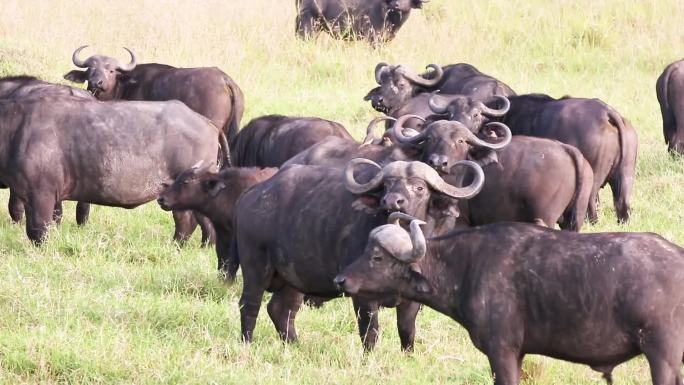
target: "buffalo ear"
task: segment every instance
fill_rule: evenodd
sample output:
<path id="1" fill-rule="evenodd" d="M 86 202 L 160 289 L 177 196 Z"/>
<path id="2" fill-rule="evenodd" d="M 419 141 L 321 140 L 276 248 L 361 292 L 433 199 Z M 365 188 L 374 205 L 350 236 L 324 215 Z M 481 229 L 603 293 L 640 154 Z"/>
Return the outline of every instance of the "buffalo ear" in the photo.
<path id="1" fill-rule="evenodd" d="M 373 195 L 366 194 L 368 195 L 362 195 L 355 199 L 351 204 L 352 209 L 363 212 L 369 214 L 373 214 L 377 212 L 379 208 L 380 202 L 380 197 Z"/>
<path id="2" fill-rule="evenodd" d="M 412 0 L 412 8 L 421 9 L 423 5 L 423 0 Z"/>
<path id="3" fill-rule="evenodd" d="M 478 163 L 482 168 L 490 164 L 494 164 L 498 163 L 498 155 L 494 150 L 486 148 L 472 148 L 468 153 L 468 159 Z"/>
<path id="4" fill-rule="evenodd" d="M 409 270 L 410 281 L 410 285 L 411 289 L 420 294 L 428 294 L 432 292 L 432 288 L 429 282 L 422 274 L 412 269 Z"/>
<path id="5" fill-rule="evenodd" d="M 86 71 L 77 70 L 73 70 L 64 75 L 64 79 L 77 83 L 83 83 L 87 80 Z"/>
<path id="6" fill-rule="evenodd" d="M 220 191 L 226 187 L 224 182 L 216 178 L 212 178 L 204 181 L 202 183 L 203 190 L 208 193 L 212 197 L 216 197 Z"/>

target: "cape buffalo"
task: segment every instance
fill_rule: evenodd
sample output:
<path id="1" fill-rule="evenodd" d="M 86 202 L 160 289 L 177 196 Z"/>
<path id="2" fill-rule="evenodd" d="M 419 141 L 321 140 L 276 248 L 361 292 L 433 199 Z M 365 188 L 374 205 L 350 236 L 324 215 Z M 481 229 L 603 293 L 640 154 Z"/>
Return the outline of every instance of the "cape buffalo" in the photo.
<path id="1" fill-rule="evenodd" d="M 554 139 L 573 146 L 579 150 L 591 165 L 594 175 L 594 183 L 588 209 L 589 219 L 594 223 L 597 219 L 598 191 L 607 183 L 611 185 L 618 222 L 627 222 L 629 218 L 630 203 L 635 172 L 638 142 L 637 135 L 632 125 L 619 114 L 615 109 L 598 99 L 573 98 L 567 97 L 556 99 L 544 94 L 528 94 L 508 97 L 510 105 L 507 113 L 501 117 L 483 114 L 478 115 L 479 119 L 467 119 L 477 113 L 477 109 L 459 109 L 431 103 L 436 113 L 448 112 L 448 119 L 459 121 L 475 132 L 479 131 L 481 123 L 493 120 L 500 121 L 508 125 L 514 135 L 524 135 Z M 484 105 L 476 100 L 471 106 Z"/>
<path id="2" fill-rule="evenodd" d="M 447 236 L 426 240 L 420 227 L 423 221 L 412 219 L 409 233 L 396 224 L 388 224 L 372 230 L 364 253 L 335 278 L 335 283 L 348 294 L 374 296 L 398 295 L 424 304 L 450 317 L 466 328 L 475 347 L 487 355 L 497 385 L 518 385 L 520 380 L 522 362 L 525 354 L 538 354 L 587 365 L 602 373 L 610 385 L 614 367 L 642 353 L 646 355 L 654 385 L 682 384 L 680 371 L 684 348 L 684 249 L 652 233 L 602 233 L 582 234 L 555 230 L 524 223 L 499 223 L 455 232 Z M 390 222 L 399 218 L 395 213 Z"/>
<path id="3" fill-rule="evenodd" d="M 423 0 L 296 0 L 297 11 L 296 24 L 296 33 L 301 38 L 309 38 L 321 31 L 325 31 L 335 38 L 347 40 L 366 40 L 375 45 L 392 40 L 398 31 L 410 15 L 412 8 L 422 8 Z"/>
<path id="4" fill-rule="evenodd" d="M 504 137 L 501 143 L 476 148 L 468 153 L 468 159 L 475 161 L 482 166 L 485 173 L 485 182 L 482 191 L 470 200 L 459 202 L 462 214 L 459 223 L 473 226 L 503 221 L 515 221 L 530 222 L 552 227 L 558 222 L 562 229 L 579 231 L 583 224 L 593 184 L 593 173 L 589 164 L 575 147 L 553 140 L 523 136 L 511 137 L 501 123 L 491 122 L 485 125 L 484 129 L 504 128 Z M 411 116 L 406 116 L 399 119 L 393 128 L 395 137 L 399 142 L 414 144 L 422 149 L 421 160 L 445 175 L 446 180 L 458 186 L 459 181 L 453 179 L 450 171 L 455 163 L 463 157 L 462 151 L 458 150 L 460 137 L 457 128 L 468 132 L 466 127 L 455 121 L 436 127 L 413 136 L 404 136 L 403 123 Z M 501 150 L 494 153 L 493 149 Z"/>
<path id="5" fill-rule="evenodd" d="M 87 70 L 73 70 L 64 75 L 65 79 L 79 83 L 87 82 L 87 88 L 100 100 L 129 100 L 164 101 L 176 99 L 184 103 L 193 110 L 211 120 L 215 126 L 220 128 L 229 141 L 237 135 L 244 108 L 244 97 L 240 87 L 226 74 L 216 67 L 188 68 L 178 68 L 158 63 L 138 64 L 135 54 L 126 47 L 131 57 L 130 63 L 122 64 L 115 58 L 102 55 L 94 55 L 85 60 L 79 58 L 80 52 L 88 46 L 84 45 L 73 51 L 72 60 L 74 65 Z"/>
<path id="6" fill-rule="evenodd" d="M 291 117 L 279 115 L 267 115 L 252 120 L 240 131 L 235 140 L 230 143 L 231 157 L 235 166 L 242 167 L 279 167 L 290 158 L 329 136 L 341 138 L 347 140 L 354 140 L 342 125 L 336 122 L 314 117 Z"/>
<path id="7" fill-rule="evenodd" d="M 667 66 L 659 77 L 656 84 L 656 91 L 661 111 L 663 123 L 663 130 L 664 138 L 669 150 L 684 155 L 684 60 L 679 60 Z"/>
<path id="8" fill-rule="evenodd" d="M 57 202 L 64 200 L 73 200 L 101 205 L 131 208 L 156 198 L 162 187 L 162 183 L 174 178 L 181 172 L 200 162 L 216 164 L 219 131 L 211 122 L 177 101 L 159 102 L 117 102 L 101 103 L 85 99 L 47 98 L 14 100 L 0 102 L 0 179 L 26 203 L 26 229 L 28 237 L 37 244 L 42 242 Z M 185 224 L 179 220 L 176 231 Z"/>
<path id="9" fill-rule="evenodd" d="M 384 63 L 379 63 L 375 69 L 375 80 L 380 87 L 379 92 L 374 92 L 366 97 L 376 105 L 383 104 L 388 111 L 396 110 L 402 107 L 412 98 L 422 93 L 429 93 L 439 90 L 442 94 L 465 95 L 480 99 L 488 98 L 495 95 L 506 96 L 516 95 L 514 91 L 506 84 L 492 77 L 481 72 L 471 65 L 463 63 L 448 65 L 444 67 L 434 64 L 427 65 L 434 71 L 419 75 L 402 65 L 391 65 Z"/>
<path id="10" fill-rule="evenodd" d="M 209 167 L 194 167 L 181 173 L 172 184 L 166 187 L 159 196 L 158 202 L 163 210 L 191 210 L 199 212 L 209 218 L 216 231 L 216 249 L 218 260 L 218 269 L 227 277 L 234 277 L 238 268 L 237 264 L 229 265 L 229 254 L 233 236 L 233 225 L 232 220 L 235 203 L 240 195 L 248 188 L 269 178 L 277 172 L 276 168 L 261 169 L 257 168 L 239 168 L 233 167 L 225 168 L 217 173 Z"/>
<path id="11" fill-rule="evenodd" d="M 421 154 L 420 150 L 412 143 L 407 144 L 399 143 L 388 145 L 375 143 L 373 131 L 376 125 L 382 120 L 394 120 L 393 118 L 382 117 L 372 120 L 368 127 L 366 139 L 362 145 L 352 140 L 331 137 L 319 142 L 287 161 L 284 165 L 299 164 L 335 166 L 342 166 L 352 159 L 358 157 L 372 160 L 382 165 L 398 160 L 418 160 Z M 480 139 L 465 128 L 454 127 L 455 137 L 457 137 L 457 144 L 454 148 L 455 157 L 461 159 L 467 158 L 469 152 L 479 148 L 498 149 L 505 145 L 510 138 L 510 131 L 503 130 L 509 134 L 505 142 L 493 144 Z M 459 123 L 444 121 L 435 121 L 427 125 L 423 132 L 428 133 L 440 130 L 446 127 L 455 126 Z M 420 118 L 415 116 L 406 116 L 401 119 L 402 123 L 411 119 Z"/>
<path id="12" fill-rule="evenodd" d="M 25 98 L 37 98 L 49 96 L 82 98 L 90 100 L 95 98 L 89 92 L 64 85 L 46 82 L 31 76 L 22 75 L 0 78 L 0 99 L 4 99 L 15 100 Z M 20 222 L 23 217 L 24 211 L 24 205 L 15 193 L 11 191 L 8 205 L 8 209 L 12 221 L 16 222 Z M 89 208 L 89 204 L 78 202 L 76 210 L 76 220 L 79 225 L 86 224 Z M 57 202 L 54 211 L 54 218 L 58 223 L 61 219 L 62 213 L 62 207 L 61 202 Z"/>
<path id="13" fill-rule="evenodd" d="M 243 276 L 243 291 L 240 301 L 242 336 L 245 341 L 251 341 L 264 290 L 274 292 L 267 310 L 281 338 L 290 342 L 298 337 L 293 323 L 304 294 L 327 298 L 339 296 L 339 292 L 332 283 L 333 277 L 362 252 L 369 231 L 386 220 L 386 211 L 404 211 L 428 220 L 445 215 L 455 208 L 455 198 L 466 199 L 477 193 L 482 184 L 481 169 L 474 162 L 467 163 L 480 173 L 468 187 L 459 188 L 446 184 L 433 169 L 423 163 L 396 161 L 382 167 L 367 159 L 353 159 L 344 170 L 323 166 L 293 165 L 283 168 L 271 178 L 251 188 L 239 198 L 234 216 L 238 254 Z M 377 304 L 354 296 L 353 301 L 359 324 L 359 331 L 366 349 L 372 349 L 378 337 Z M 404 349 L 412 349 L 415 325 L 403 323 L 403 317 L 414 318 L 418 310 L 417 304 L 402 302 L 398 309 L 399 331 Z M 370 180 L 360 183 L 354 174 L 357 167 L 370 165 L 374 170 L 362 170 Z M 399 299 L 393 299 L 395 306 Z"/>

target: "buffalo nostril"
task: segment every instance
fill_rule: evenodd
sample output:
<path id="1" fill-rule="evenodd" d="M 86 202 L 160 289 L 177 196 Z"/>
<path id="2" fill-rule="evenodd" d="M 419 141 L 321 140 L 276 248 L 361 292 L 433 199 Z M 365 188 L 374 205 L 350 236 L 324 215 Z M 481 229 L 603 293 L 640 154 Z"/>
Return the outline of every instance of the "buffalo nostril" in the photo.
<path id="1" fill-rule="evenodd" d="M 396 200 L 396 206 L 399 207 L 403 206 L 405 202 L 405 200 L 403 199 L 400 199 Z"/>

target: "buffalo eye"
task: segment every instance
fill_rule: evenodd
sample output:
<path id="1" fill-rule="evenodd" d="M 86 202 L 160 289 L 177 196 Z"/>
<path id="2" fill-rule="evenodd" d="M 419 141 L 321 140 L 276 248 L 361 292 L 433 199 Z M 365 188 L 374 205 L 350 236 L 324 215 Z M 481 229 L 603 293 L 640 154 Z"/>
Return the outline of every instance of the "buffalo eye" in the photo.
<path id="1" fill-rule="evenodd" d="M 457 142 L 459 144 L 463 144 L 465 141 L 462 139 L 458 139 Z"/>
<path id="2" fill-rule="evenodd" d="M 424 189 L 424 187 L 422 186 L 418 186 L 417 189 L 417 191 L 421 191 L 421 193 Z"/>
<path id="3" fill-rule="evenodd" d="M 381 262 L 383 259 L 384 258 L 380 255 L 373 255 L 371 258 L 372 261 L 375 262 Z"/>

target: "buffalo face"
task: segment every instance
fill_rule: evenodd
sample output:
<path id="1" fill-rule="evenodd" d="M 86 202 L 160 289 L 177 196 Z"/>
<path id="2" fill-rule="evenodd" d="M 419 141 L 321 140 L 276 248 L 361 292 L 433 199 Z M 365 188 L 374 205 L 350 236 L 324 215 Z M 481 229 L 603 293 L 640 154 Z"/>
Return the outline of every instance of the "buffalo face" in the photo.
<path id="1" fill-rule="evenodd" d="M 443 115 L 447 115 L 449 120 L 460 122 L 474 133 L 478 133 L 481 127 L 492 118 L 502 117 L 507 113 L 510 108 L 510 101 L 504 96 L 495 96 L 490 100 L 483 101 L 474 99 L 464 95 L 450 96 L 447 103 L 447 99 L 437 94 L 433 94 L 428 101 L 428 105 L 433 113 Z M 494 107 L 494 105 L 499 105 L 499 107 Z"/>
<path id="2" fill-rule="evenodd" d="M 402 65 L 397 66 L 380 63 L 375 67 L 375 78 L 380 87 L 380 95 L 382 98 L 382 103 L 390 110 L 400 107 L 412 97 L 422 90 L 434 88 L 442 79 L 443 75 L 443 71 L 441 67 L 435 64 L 431 64 L 427 67 L 434 69 L 431 73 L 419 75 Z"/>
<path id="3" fill-rule="evenodd" d="M 202 206 L 204 202 L 216 196 L 222 189 L 226 187 L 224 182 L 220 179 L 217 173 L 213 172 L 207 167 L 200 169 L 198 165 L 181 173 L 171 185 L 165 186 L 157 201 L 161 208 L 168 211 L 173 210 L 189 210 L 196 209 Z"/>
<path id="4" fill-rule="evenodd" d="M 419 262 L 425 256 L 427 248 L 426 240 L 420 228 L 425 222 L 401 213 L 392 213 L 389 218 L 389 224 L 378 227 L 372 230 L 369 236 L 368 242 L 362 255 L 335 277 L 334 282 L 339 289 L 351 295 L 360 295 L 372 297 L 399 296 L 405 293 L 428 293 L 432 290 L 430 285 L 420 272 Z M 410 233 L 406 232 L 398 223 L 400 219 L 410 220 Z"/>
<path id="5" fill-rule="evenodd" d="M 372 108 L 379 112 L 387 114 L 390 110 L 385 106 L 383 102 L 383 98 L 381 92 L 381 87 L 375 87 L 369 91 L 363 99 L 365 101 L 370 101 Z"/>
<path id="6" fill-rule="evenodd" d="M 79 52 L 88 46 L 81 46 L 73 53 L 72 58 L 73 64 L 86 70 L 75 70 L 71 71 L 64 76 L 65 79 L 79 83 L 87 82 L 87 88 L 97 99 L 105 101 L 115 99 L 117 94 L 117 90 L 121 85 L 121 83 L 128 81 L 126 72 L 130 71 L 136 67 L 136 58 L 133 52 L 125 48 L 131 54 L 131 62 L 126 65 L 120 64 L 118 60 L 109 56 L 99 55 L 92 56 L 85 60 L 79 59 Z"/>

